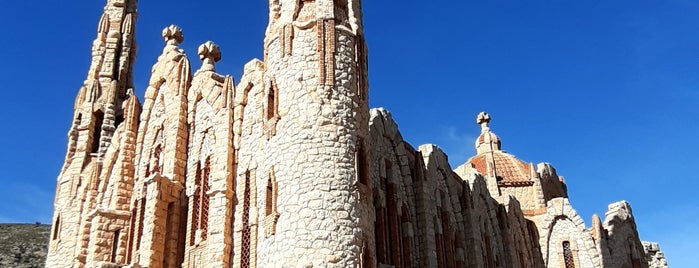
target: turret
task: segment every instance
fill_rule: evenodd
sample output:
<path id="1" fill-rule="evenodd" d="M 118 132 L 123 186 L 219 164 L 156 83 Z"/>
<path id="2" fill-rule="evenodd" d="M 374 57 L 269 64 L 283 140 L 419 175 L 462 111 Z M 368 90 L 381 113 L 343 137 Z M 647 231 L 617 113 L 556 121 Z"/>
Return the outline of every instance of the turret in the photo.
<path id="1" fill-rule="evenodd" d="M 271 267 L 293 266 L 346 267 L 359 266 L 362 253 L 368 254 L 368 242 L 373 240 L 372 221 L 362 215 L 371 215 L 369 209 L 371 204 L 367 170 L 370 156 L 364 143 L 368 132 L 367 82 L 366 71 L 366 47 L 363 38 L 359 0 L 271 0 L 270 5 L 270 19 L 264 44 L 264 73 L 259 85 L 240 85 L 239 89 L 252 88 L 247 98 L 242 125 L 243 129 L 251 129 L 252 135 L 243 136 L 238 154 L 238 205 L 235 216 L 241 244 L 236 244 L 234 263 L 256 263 Z M 252 98 L 253 94 L 261 94 L 263 98 Z M 263 115 L 261 120 L 255 119 L 257 115 Z M 247 81 L 246 74 L 240 81 Z"/>

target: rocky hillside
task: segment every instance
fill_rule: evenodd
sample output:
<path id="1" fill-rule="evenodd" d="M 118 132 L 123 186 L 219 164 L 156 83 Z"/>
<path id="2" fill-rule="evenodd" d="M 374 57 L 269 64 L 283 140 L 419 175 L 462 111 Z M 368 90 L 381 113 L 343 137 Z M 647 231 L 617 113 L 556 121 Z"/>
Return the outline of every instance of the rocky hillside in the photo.
<path id="1" fill-rule="evenodd" d="M 44 267 L 44 263 L 46 258 L 48 242 L 50 231 L 50 225 L 35 224 L 0 224 L 0 268 L 35 268 Z"/>

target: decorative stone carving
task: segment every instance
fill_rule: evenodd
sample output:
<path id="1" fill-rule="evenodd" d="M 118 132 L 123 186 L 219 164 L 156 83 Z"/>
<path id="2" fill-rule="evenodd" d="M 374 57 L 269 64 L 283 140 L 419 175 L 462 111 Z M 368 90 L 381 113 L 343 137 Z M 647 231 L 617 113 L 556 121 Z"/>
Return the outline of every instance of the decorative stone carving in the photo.
<path id="1" fill-rule="evenodd" d="M 162 33 L 162 37 L 163 37 L 167 45 L 171 45 L 176 46 L 180 44 L 184 41 L 184 35 L 181 28 L 175 25 L 171 25 L 163 29 Z"/>
<path id="2" fill-rule="evenodd" d="M 198 51 L 199 58 L 203 61 L 201 70 L 206 71 L 215 71 L 215 63 L 221 60 L 221 54 L 219 46 L 214 43 L 210 41 L 208 41 L 199 46 Z"/>

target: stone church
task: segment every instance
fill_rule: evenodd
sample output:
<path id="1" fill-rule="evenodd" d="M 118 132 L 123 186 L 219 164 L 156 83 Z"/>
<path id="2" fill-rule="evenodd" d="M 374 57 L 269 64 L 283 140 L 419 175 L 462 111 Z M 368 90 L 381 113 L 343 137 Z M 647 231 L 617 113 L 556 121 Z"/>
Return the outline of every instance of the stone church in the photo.
<path id="1" fill-rule="evenodd" d="M 185 39 L 181 28 L 173 25 L 163 29 L 164 48 L 153 68 L 143 100 L 134 95 L 133 64 L 136 53 L 135 31 L 137 12 L 137 0 L 107 0 L 92 48 L 90 70 L 76 97 L 65 162 L 58 177 L 47 267 L 434 267 L 663 267 L 667 265 L 656 244 L 640 242 L 630 205 L 623 201 L 611 204 L 603 220 L 595 215 L 587 227 L 569 201 L 565 182 L 551 165 L 527 163 L 501 150 L 501 140 L 490 130 L 490 116 L 483 112 L 476 118 L 482 132 L 475 142 L 476 155 L 454 170 L 441 150 L 433 145 L 412 146 L 402 139 L 396 123 L 385 109 L 368 109 L 367 48 L 364 40 L 360 0 L 270 0 L 263 59 L 248 62 L 240 79 L 217 73 L 214 65 L 222 58 L 219 46 L 208 41 L 197 50 L 201 63 L 193 69 L 187 54 L 177 46 Z"/>

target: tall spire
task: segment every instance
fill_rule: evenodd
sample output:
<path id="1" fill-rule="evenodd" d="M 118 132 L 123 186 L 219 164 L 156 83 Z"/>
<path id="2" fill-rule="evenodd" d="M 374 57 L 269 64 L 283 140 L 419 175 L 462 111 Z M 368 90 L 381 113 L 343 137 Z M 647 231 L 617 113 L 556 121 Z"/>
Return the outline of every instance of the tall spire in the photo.
<path id="1" fill-rule="evenodd" d="M 106 148 L 104 145 L 111 141 L 114 130 L 123 120 L 122 104 L 127 98 L 127 91 L 133 88 L 133 80 L 132 73 L 136 50 L 135 33 L 135 22 L 137 14 L 136 0 L 108 0 L 97 27 L 97 36 L 93 43 L 91 52 L 92 58 L 87 77 L 76 101 L 75 115 L 84 118 L 94 118 L 99 124 L 95 125 L 90 122 L 92 126 L 95 140 L 89 143 L 89 151 L 96 153 L 101 158 Z"/>
<path id="2" fill-rule="evenodd" d="M 99 182 L 102 170 L 102 162 L 116 129 L 125 119 L 124 103 L 133 91 L 132 68 L 136 53 L 135 36 L 135 22 L 137 13 L 136 0 L 107 0 L 101 17 L 97 25 L 97 35 L 91 48 L 91 63 L 86 79 L 75 100 L 73 122 L 68 133 L 68 147 L 64 164 L 58 179 L 54 208 L 52 235 L 47 257 L 47 267 L 73 267 L 73 261 L 77 260 L 84 266 L 88 255 L 86 248 L 90 235 L 90 214 L 96 207 Z"/>

